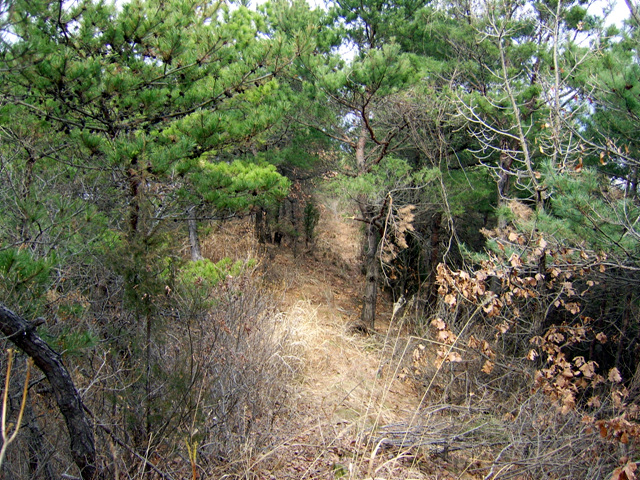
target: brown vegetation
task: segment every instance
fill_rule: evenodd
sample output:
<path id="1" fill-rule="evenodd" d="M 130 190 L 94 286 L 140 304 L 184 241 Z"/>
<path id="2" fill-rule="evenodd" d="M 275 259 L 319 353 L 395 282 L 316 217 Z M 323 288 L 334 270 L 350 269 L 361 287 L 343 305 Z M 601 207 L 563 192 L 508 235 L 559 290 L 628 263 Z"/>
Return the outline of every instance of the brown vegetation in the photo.
<path id="1" fill-rule="evenodd" d="M 288 247 L 258 246 L 246 221 L 221 222 L 201 244 L 205 258 L 261 258 L 257 266 L 203 294 L 197 290 L 167 292 L 173 301 L 174 330 L 166 340 L 154 343 L 150 355 L 160 360 L 154 382 L 152 411 L 166 424 L 154 426 L 153 435 L 145 436 L 144 404 L 122 399 L 113 385 L 135 382 L 142 365 L 127 365 L 127 347 L 78 366 L 72 373 L 90 413 L 109 403 L 100 418 L 94 417 L 104 478 L 154 478 L 393 479 L 633 478 L 635 443 L 639 437 L 633 387 L 626 388 L 617 366 L 603 367 L 579 354 L 583 348 L 610 345 L 614 340 L 601 323 L 583 315 L 581 300 L 595 285 L 581 277 L 599 269 L 598 258 L 582 255 L 584 264 L 575 261 L 575 254 L 540 238 L 526 239 L 513 231 L 489 231 L 499 242 L 531 246 L 529 255 L 511 256 L 505 264 L 495 257 L 474 273 L 438 267 L 439 298 L 436 310 L 418 317 L 415 309 L 392 314 L 390 300 L 381 299 L 378 309 L 383 317 L 372 336 L 355 335 L 349 326 L 359 318 L 359 249 L 356 223 L 343 218 L 336 203 L 324 202 L 315 245 L 296 257 Z M 30 447 L 34 432 L 24 428 L 7 457 L 14 478 L 52 478 L 67 453 L 64 442 L 42 444 L 37 452 Z M 49 442 L 61 427 L 47 388 L 31 391 L 28 416 L 38 418 Z M 540 256 L 549 252 L 555 263 L 540 271 Z M 120 427 L 138 417 L 138 430 Z M 549 324 L 550 311 L 561 319 Z M 203 302 L 213 302 L 208 310 L 201 309 Z M 34 465 L 30 471 L 19 466 Z"/>

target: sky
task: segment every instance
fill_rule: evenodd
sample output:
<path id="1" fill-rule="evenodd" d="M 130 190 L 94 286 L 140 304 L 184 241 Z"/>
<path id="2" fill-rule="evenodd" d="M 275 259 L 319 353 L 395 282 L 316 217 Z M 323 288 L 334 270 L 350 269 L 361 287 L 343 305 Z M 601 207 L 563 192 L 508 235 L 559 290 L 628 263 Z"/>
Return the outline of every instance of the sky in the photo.
<path id="1" fill-rule="evenodd" d="M 621 25 L 623 20 L 629 17 L 629 10 L 624 0 L 614 0 L 611 2 L 605 0 L 597 0 L 589 9 L 589 13 L 601 15 L 604 7 L 606 7 L 610 2 L 614 5 L 613 11 L 607 20 L 607 24 L 614 24 Z"/>
<path id="2" fill-rule="evenodd" d="M 614 5 L 613 11 L 608 19 L 608 24 L 616 24 L 621 25 L 623 20 L 629 16 L 629 10 L 624 0 L 597 0 L 589 9 L 590 13 L 601 15 L 604 7 L 611 3 Z M 326 0 L 307 0 L 311 6 L 316 6 L 323 5 Z M 127 0 L 114 0 L 117 6 L 127 2 Z M 252 4 L 259 4 L 264 2 L 264 0 L 252 0 Z"/>

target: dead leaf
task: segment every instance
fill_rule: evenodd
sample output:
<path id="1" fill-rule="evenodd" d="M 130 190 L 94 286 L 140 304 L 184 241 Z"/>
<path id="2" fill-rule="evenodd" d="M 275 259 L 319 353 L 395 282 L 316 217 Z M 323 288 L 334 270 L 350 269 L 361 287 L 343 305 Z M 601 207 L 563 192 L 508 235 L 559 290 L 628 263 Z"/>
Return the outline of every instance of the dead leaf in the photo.
<path id="1" fill-rule="evenodd" d="M 622 380 L 622 378 L 619 371 L 616 367 L 613 367 L 609 372 L 608 376 L 608 380 L 614 383 L 620 383 Z"/>
<path id="2" fill-rule="evenodd" d="M 504 322 L 497 326 L 497 327 L 503 335 L 504 334 L 510 329 L 510 326 L 505 322 Z"/>
<path id="3" fill-rule="evenodd" d="M 595 362 L 591 361 L 588 362 L 580 366 L 579 369 L 586 378 L 592 378 L 595 373 L 595 369 L 597 365 Z"/>
<path id="4" fill-rule="evenodd" d="M 635 474 L 635 472 L 637 469 L 637 464 L 634 462 L 627 462 L 627 463 L 622 469 L 622 471 L 620 475 L 619 474 L 619 479 L 622 480 L 623 478 L 627 480 L 634 480 L 637 478 Z"/>
<path id="5" fill-rule="evenodd" d="M 446 327 L 446 325 L 444 321 L 440 318 L 434 318 L 431 323 L 431 325 L 435 327 L 439 330 L 444 330 Z"/>
<path id="6" fill-rule="evenodd" d="M 517 267 L 521 267 L 522 265 L 523 264 L 521 259 L 520 256 L 514 253 L 510 256 L 509 261 L 512 267 L 517 268 Z"/>
<path id="7" fill-rule="evenodd" d="M 495 364 L 489 360 L 486 360 L 482 368 L 481 367 L 481 371 L 487 374 L 489 374 L 493 371 Z"/>
<path id="8" fill-rule="evenodd" d="M 603 438 L 607 438 L 608 434 L 608 431 L 605 425 L 602 422 L 598 424 L 599 428 L 599 432 L 601 437 Z"/>
<path id="9" fill-rule="evenodd" d="M 455 295 L 450 294 L 446 294 L 448 295 L 445 295 L 444 302 L 449 305 L 452 306 L 453 306 L 457 303 L 457 299 Z"/>
<path id="10" fill-rule="evenodd" d="M 462 362 L 463 360 L 461 355 L 457 352 L 450 352 L 447 359 L 448 359 L 449 362 Z"/>
<path id="11" fill-rule="evenodd" d="M 597 396 L 593 396 L 588 400 L 587 405 L 592 408 L 598 408 L 601 406 L 601 402 L 599 397 Z"/>

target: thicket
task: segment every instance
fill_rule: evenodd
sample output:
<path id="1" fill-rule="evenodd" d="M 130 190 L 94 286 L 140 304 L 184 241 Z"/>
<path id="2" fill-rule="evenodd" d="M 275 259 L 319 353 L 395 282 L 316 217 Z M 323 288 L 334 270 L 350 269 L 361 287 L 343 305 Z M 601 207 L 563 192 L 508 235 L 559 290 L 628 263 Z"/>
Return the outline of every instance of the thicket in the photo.
<path id="1" fill-rule="evenodd" d="M 442 416 L 432 415 L 434 419 L 447 419 L 443 432 L 430 432 L 430 437 L 441 435 L 455 439 L 449 446 L 483 457 L 482 447 L 488 440 L 497 456 L 490 456 L 483 468 L 491 478 L 511 478 L 526 474 L 539 478 L 617 478 L 634 472 L 637 443 L 638 350 L 636 345 L 638 308 L 636 269 L 611 252 L 609 257 L 579 236 L 572 243 L 568 236 L 553 238 L 543 226 L 552 219 L 529 210 L 530 218 L 515 225 L 485 231 L 491 249 L 465 269 L 452 269 L 441 263 L 437 271 L 438 298 L 436 311 L 428 317 L 417 315 L 412 319 L 419 335 L 408 370 L 423 387 L 425 405 L 442 405 Z M 406 443 L 421 445 L 420 427 L 426 419 L 419 413 L 406 430 Z M 435 356 L 427 355 L 426 344 L 435 348 Z M 567 198 L 561 212 L 572 211 Z M 403 438 L 401 428 L 395 437 Z"/>
<path id="2" fill-rule="evenodd" d="M 357 331 L 375 333 L 379 290 L 389 289 L 413 332 L 438 349 L 431 359 L 419 344 L 414 351 L 413 377 L 427 388 L 425 398 L 441 404 L 464 428 L 471 447 L 479 449 L 479 431 L 492 440 L 487 479 L 526 475 L 572 478 L 632 477 L 638 430 L 638 219 L 638 13 L 629 1 L 631 17 L 622 28 L 608 27 L 580 1 L 488 1 L 482 4 L 342 0 L 314 11 L 303 1 L 274 0 L 259 7 L 197 0 L 135 0 L 116 5 L 90 0 L 13 0 L 0 3 L 0 319 L 5 344 L 15 343 L 30 354 L 47 379 L 34 371 L 26 405 L 18 403 L 20 381 L 13 383 L 4 404 L 24 415 L 25 423 L 6 454 L 3 470 L 14 478 L 103 475 L 135 477 L 151 471 L 160 476 L 214 475 L 215 468 L 268 443 L 268 435 L 287 406 L 287 384 L 299 371 L 274 307 L 260 287 L 254 260 L 201 252 L 199 235 L 227 218 L 251 216 L 259 243 L 288 243 L 297 254 L 300 237 L 312 249 L 319 212 L 312 195 L 313 182 L 331 181 L 333 192 L 350 201 L 362 231 L 362 308 Z M 476 427 L 473 412 L 490 412 L 490 420 Z M 415 414 L 424 423 L 437 417 L 427 411 Z M 341 45 L 353 49 L 349 59 L 337 54 Z"/>

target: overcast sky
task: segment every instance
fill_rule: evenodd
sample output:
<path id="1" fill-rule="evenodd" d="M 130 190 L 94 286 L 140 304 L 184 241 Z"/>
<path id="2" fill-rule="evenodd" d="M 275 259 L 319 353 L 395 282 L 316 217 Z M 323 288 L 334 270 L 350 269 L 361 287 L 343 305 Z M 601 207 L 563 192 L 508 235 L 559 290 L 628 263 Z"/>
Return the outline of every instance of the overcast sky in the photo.
<path id="1" fill-rule="evenodd" d="M 607 24 L 616 24 L 621 25 L 623 20 L 629 17 L 629 10 L 624 0 L 614 0 L 612 3 L 614 4 L 614 8 L 611 14 L 607 20 Z M 609 4 L 609 1 L 600 0 L 600 1 L 595 2 L 593 6 L 588 11 L 593 14 L 602 15 L 603 9 L 605 6 Z"/>

